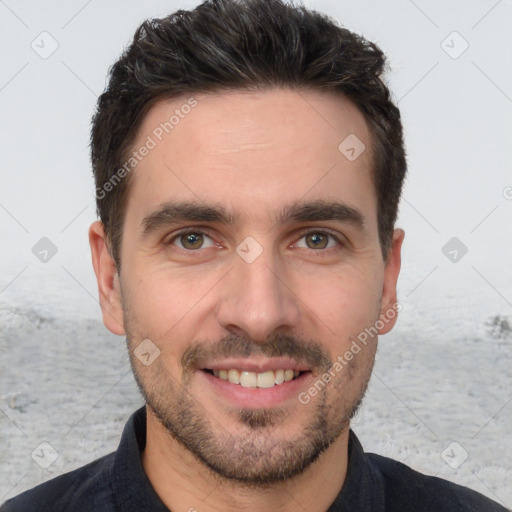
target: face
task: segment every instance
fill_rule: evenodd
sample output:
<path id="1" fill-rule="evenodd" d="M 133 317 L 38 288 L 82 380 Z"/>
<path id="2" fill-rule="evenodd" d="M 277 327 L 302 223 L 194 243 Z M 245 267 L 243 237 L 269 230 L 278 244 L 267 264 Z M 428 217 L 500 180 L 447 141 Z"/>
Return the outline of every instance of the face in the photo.
<path id="1" fill-rule="evenodd" d="M 354 105 L 343 97 L 318 92 L 269 89 L 265 91 L 194 95 L 194 108 L 185 108 L 188 97 L 159 102 L 147 113 L 133 148 L 153 146 L 132 171 L 121 249 L 122 268 L 119 277 L 105 246 L 100 225 L 92 225 L 90 234 L 105 323 L 116 334 L 126 333 L 133 370 L 148 407 L 170 434 L 220 476 L 254 485 L 270 484 L 301 473 L 348 428 L 349 420 L 363 396 L 373 367 L 377 336 L 368 336 L 363 344 L 360 335 L 377 324 L 383 334 L 395 323 L 389 312 L 396 302 L 396 281 L 399 270 L 402 232 L 396 231 L 388 260 L 384 263 L 378 237 L 376 195 L 371 174 L 371 140 L 365 120 Z M 350 135 L 355 152 L 340 144 Z M 177 110 L 172 128 L 161 129 Z"/>

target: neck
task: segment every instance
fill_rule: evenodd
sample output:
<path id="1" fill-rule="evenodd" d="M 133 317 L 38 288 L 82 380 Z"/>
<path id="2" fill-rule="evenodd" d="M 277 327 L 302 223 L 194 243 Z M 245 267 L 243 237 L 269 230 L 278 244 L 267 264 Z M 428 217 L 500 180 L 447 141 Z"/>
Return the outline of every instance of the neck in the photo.
<path id="1" fill-rule="evenodd" d="M 348 461 L 348 429 L 313 463 L 302 473 L 288 480 L 271 487 L 259 488 L 246 486 L 238 482 L 228 481 L 212 471 L 172 437 L 154 416 L 147 406 L 147 429 L 146 446 L 142 456 L 143 467 L 155 491 L 169 510 L 185 510 L 205 512 L 228 512 L 246 509 L 257 512 L 277 509 L 281 512 L 296 511 L 298 507 L 309 512 L 325 512 L 339 494 L 345 480 Z"/>

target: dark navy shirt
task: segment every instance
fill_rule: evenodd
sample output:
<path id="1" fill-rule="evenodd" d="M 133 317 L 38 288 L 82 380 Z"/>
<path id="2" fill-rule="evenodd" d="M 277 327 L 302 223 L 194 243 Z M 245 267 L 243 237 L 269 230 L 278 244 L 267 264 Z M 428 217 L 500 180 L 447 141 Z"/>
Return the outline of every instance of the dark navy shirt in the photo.
<path id="1" fill-rule="evenodd" d="M 143 469 L 141 456 L 146 440 L 146 413 L 144 407 L 134 413 L 127 422 L 117 451 L 76 470 L 55 478 L 21 494 L 7 502 L 0 508 L 0 512 L 140 512 L 144 511 L 159 512 L 169 512 L 152 487 Z M 340 493 L 327 512 L 424 512 L 428 511 L 445 512 L 490 512 L 507 511 L 504 507 L 476 492 L 441 479 L 424 475 L 397 461 L 377 455 L 365 453 L 354 432 L 350 430 L 349 443 L 349 460 L 346 478 Z"/>

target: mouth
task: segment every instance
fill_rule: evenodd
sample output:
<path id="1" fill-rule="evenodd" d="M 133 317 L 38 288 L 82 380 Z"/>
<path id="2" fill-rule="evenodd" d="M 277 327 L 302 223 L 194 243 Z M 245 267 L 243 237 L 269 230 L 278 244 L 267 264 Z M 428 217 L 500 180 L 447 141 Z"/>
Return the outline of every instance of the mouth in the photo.
<path id="1" fill-rule="evenodd" d="M 219 404 L 223 407 L 252 408 L 268 408 L 284 406 L 290 406 L 297 401 L 298 394 L 309 386 L 314 379 L 314 369 L 306 362 L 283 356 L 270 358 L 257 355 L 248 358 L 232 357 L 220 359 L 198 361 L 196 375 L 199 379 L 198 384 L 208 402 Z"/>
<path id="2" fill-rule="evenodd" d="M 233 358 L 208 362 L 204 360 L 197 368 L 197 372 L 203 391 L 210 394 L 208 400 L 230 407 L 234 406 L 238 408 L 269 408 L 290 405 L 296 402 L 298 394 L 309 386 L 314 379 L 312 368 L 308 365 L 286 357 L 278 357 L 270 359 L 266 358 Z"/>
<path id="3" fill-rule="evenodd" d="M 247 388 L 271 388 L 275 386 L 280 386 L 287 382 L 298 379 L 304 374 L 310 372 L 287 368 L 282 368 L 274 370 L 269 370 L 261 372 L 249 371 L 241 369 L 232 368 L 226 369 L 220 369 L 204 368 L 203 371 L 218 379 L 226 381 L 232 384 Z"/>

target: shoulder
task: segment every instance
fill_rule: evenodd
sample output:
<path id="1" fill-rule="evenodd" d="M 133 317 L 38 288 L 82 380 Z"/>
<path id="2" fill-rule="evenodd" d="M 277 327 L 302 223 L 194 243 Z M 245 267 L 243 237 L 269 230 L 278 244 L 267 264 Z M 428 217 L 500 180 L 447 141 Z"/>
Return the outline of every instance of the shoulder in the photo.
<path id="1" fill-rule="evenodd" d="M 413 506 L 416 512 L 431 511 L 431 510 L 453 512 L 507 512 L 505 508 L 494 501 L 475 491 L 468 488 L 448 481 L 444 479 L 423 474 L 398 461 L 372 453 L 367 453 L 368 460 L 384 481 L 386 503 L 393 506 L 388 510 L 406 510 Z"/>
<path id="2" fill-rule="evenodd" d="M 115 508 L 107 506 L 113 501 L 110 483 L 110 474 L 115 454 L 114 452 L 77 469 L 52 479 L 18 495 L 4 503 L 0 508 L 0 512 L 34 512 L 38 511 L 53 512 L 68 510 L 72 510 L 77 512 L 94 510 L 106 512 Z"/>

